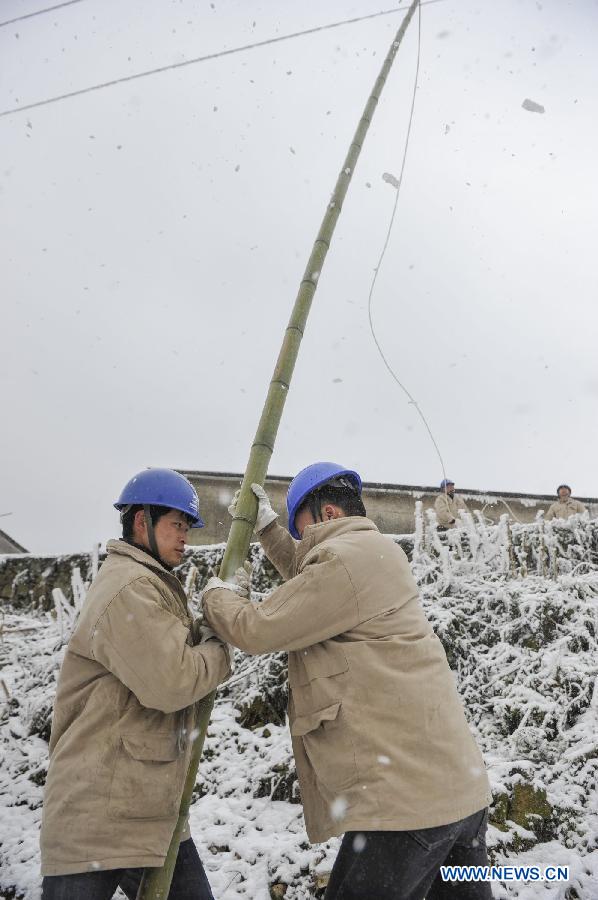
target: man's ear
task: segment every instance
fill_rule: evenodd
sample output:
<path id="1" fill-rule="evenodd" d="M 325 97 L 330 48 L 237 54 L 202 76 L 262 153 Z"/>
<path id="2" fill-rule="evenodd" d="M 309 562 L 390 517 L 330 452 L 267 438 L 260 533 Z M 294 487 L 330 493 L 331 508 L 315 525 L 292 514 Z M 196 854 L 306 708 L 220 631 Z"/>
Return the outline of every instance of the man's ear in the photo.
<path id="1" fill-rule="evenodd" d="M 139 509 L 135 514 L 133 522 L 133 533 L 145 537 L 147 536 L 147 528 L 145 518 L 145 514 L 143 509 Z"/>
<path id="2" fill-rule="evenodd" d="M 322 508 L 322 517 L 324 521 L 326 521 L 339 518 L 344 516 L 344 514 L 340 507 L 336 506 L 333 504 L 327 503 Z"/>

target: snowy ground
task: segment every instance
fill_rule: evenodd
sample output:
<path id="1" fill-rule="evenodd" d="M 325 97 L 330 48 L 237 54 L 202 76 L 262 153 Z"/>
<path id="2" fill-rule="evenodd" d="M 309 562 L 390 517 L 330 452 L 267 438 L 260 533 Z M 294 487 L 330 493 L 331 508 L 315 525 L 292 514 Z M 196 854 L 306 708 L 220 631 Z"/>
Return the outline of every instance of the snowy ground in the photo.
<path id="1" fill-rule="evenodd" d="M 418 530 L 413 565 L 422 589 L 425 609 L 446 647 L 473 727 L 488 765 L 495 801 L 495 823 L 488 832 L 496 863 L 570 866 L 569 884 L 494 884 L 495 898 L 598 899 L 598 795 L 595 787 L 598 765 L 598 573 L 595 556 L 596 523 L 547 532 L 528 527 L 523 536 L 470 523 L 469 529 L 440 543 L 431 531 Z M 256 697 L 268 697 L 275 688 L 278 657 L 259 662 L 238 653 L 238 666 L 229 690 L 217 701 L 206 744 L 190 823 L 217 900 L 239 897 L 269 900 L 272 884 L 286 885 L 285 900 L 314 897 L 317 876 L 330 870 L 338 842 L 310 847 L 306 837 L 300 804 L 268 795 L 293 797 L 293 769 L 287 727 L 267 720 L 250 728 L 238 722 L 239 714 Z M 40 896 L 38 836 L 47 753 L 49 713 L 63 651 L 61 643 L 66 624 L 49 613 L 6 612 L 1 621 L 0 652 L 0 895 L 35 900 Z M 550 805 L 543 817 L 529 818 L 526 828 L 508 818 L 517 784 L 529 786 Z"/>

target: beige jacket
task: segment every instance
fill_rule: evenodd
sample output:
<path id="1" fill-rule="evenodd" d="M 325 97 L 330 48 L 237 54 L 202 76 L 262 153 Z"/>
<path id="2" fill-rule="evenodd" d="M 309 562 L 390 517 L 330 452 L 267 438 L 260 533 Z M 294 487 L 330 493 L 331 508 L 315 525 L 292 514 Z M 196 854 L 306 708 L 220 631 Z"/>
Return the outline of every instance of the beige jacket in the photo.
<path id="1" fill-rule="evenodd" d="M 216 638 L 197 646 L 191 646 L 191 621 L 183 589 L 177 578 L 146 553 L 120 540 L 108 541 L 108 555 L 90 589 L 65 655 L 59 678 L 50 742 L 50 762 L 45 790 L 41 838 L 43 875 L 55 875 L 117 868 L 162 866 L 175 825 L 191 748 L 189 734 L 194 725 L 194 703 L 215 688 L 229 673 L 229 657 L 225 646 Z"/>
<path id="2" fill-rule="evenodd" d="M 465 503 L 459 495 L 455 494 L 453 498 L 443 492 L 436 497 L 435 508 L 439 525 L 447 527 L 455 527 L 462 512 L 469 512 Z"/>
<path id="3" fill-rule="evenodd" d="M 551 520 L 555 518 L 566 519 L 576 514 L 585 513 L 586 509 L 585 505 L 579 501 L 570 497 L 565 501 L 558 500 L 550 506 L 546 515 L 546 520 Z"/>
<path id="4" fill-rule="evenodd" d="M 489 802 L 488 782 L 482 758 L 470 732 L 442 646 L 425 617 L 406 555 L 367 518 L 347 517 L 306 527 L 302 542 L 297 542 L 276 522 L 259 535 L 267 555 L 287 581 L 257 606 L 222 587 L 204 594 L 204 608 L 210 625 L 224 638 L 249 653 L 289 650 L 290 727 L 308 835 L 316 843 L 347 831 L 404 830 L 432 827 L 456 821 L 485 807 Z"/>

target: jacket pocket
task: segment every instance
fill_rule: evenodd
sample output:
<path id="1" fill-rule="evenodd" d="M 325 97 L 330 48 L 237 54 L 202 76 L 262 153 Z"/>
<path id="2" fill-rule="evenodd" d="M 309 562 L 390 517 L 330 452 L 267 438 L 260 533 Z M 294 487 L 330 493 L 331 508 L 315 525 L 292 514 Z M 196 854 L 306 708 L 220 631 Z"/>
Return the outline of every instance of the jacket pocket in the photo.
<path id="1" fill-rule="evenodd" d="M 182 758 L 179 752 L 176 735 L 171 733 L 143 735 L 122 735 L 118 748 L 111 782 L 107 816 L 118 819 L 157 819 L 170 818 L 177 814 L 182 787 Z"/>
<path id="2" fill-rule="evenodd" d="M 291 686 L 296 685 L 302 686 L 308 684 L 317 678 L 326 678 L 345 673 L 350 668 L 342 644 L 332 641 L 327 642 L 313 645 L 303 650 L 297 651 L 289 655 L 289 675 Z"/>
<path id="3" fill-rule="evenodd" d="M 354 748 L 343 712 L 341 702 L 337 702 L 325 708 L 305 715 L 296 717 L 291 726 L 291 734 L 301 739 L 307 756 L 317 778 L 324 785 L 334 791 L 349 787 L 356 780 L 358 775 Z"/>
<path id="4" fill-rule="evenodd" d="M 443 846 L 448 847 L 454 843 L 457 836 L 462 825 L 462 821 L 458 821 L 450 824 L 437 827 L 408 831 L 408 835 L 427 851 L 433 851 Z"/>
<path id="5" fill-rule="evenodd" d="M 292 587 L 287 582 L 263 600 L 259 605 L 260 610 L 263 615 L 268 617 L 280 612 L 285 605 L 298 593 L 302 586 L 299 582 Z"/>

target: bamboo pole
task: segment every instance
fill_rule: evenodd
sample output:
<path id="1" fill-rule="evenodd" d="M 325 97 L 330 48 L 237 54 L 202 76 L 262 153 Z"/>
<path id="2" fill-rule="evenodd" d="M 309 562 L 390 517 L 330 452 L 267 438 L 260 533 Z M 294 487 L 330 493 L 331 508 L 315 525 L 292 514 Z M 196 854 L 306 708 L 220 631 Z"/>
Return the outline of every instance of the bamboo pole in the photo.
<path id="1" fill-rule="evenodd" d="M 413 0 L 395 36 L 367 102 L 329 202 L 307 264 L 284 337 L 250 454 L 219 574 L 225 580 L 232 580 L 235 571 L 246 559 L 257 513 L 257 501 L 251 489 L 251 483 L 264 483 L 305 326 L 319 279 L 350 182 L 379 99 L 404 35 L 420 1 Z M 194 743 L 177 822 L 163 868 L 146 869 L 137 896 L 137 900 L 167 900 L 181 836 L 185 827 L 199 764 L 215 696 L 214 691 L 197 703 L 196 728 L 198 735 Z"/>

